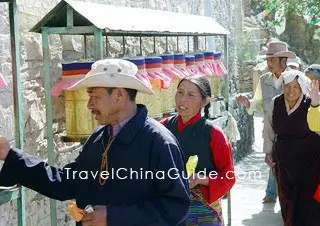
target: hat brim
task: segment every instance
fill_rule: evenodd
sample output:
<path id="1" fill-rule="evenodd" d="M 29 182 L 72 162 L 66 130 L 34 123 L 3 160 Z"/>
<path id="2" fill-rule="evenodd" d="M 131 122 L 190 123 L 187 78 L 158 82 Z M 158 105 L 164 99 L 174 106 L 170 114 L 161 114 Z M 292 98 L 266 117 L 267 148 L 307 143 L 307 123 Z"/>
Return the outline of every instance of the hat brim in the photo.
<path id="1" fill-rule="evenodd" d="M 284 52 L 279 52 L 274 54 L 270 54 L 266 53 L 266 56 L 267 58 L 272 57 L 279 57 L 294 58 L 295 60 L 296 56 L 293 52 L 289 51 L 282 51 Z"/>
<path id="2" fill-rule="evenodd" d="M 134 89 L 140 91 L 140 92 L 152 95 L 156 93 L 155 92 L 141 81 L 134 77 L 133 76 L 119 73 L 112 75 L 108 74 L 107 76 L 105 73 L 100 73 L 89 75 L 90 71 L 86 77 L 80 80 L 68 89 L 69 90 L 74 90 L 83 88 L 96 87 L 108 87 L 127 88 Z"/>
<path id="3" fill-rule="evenodd" d="M 299 66 L 299 64 L 294 62 L 291 62 L 287 63 L 287 66 L 293 66 L 298 68 Z"/>

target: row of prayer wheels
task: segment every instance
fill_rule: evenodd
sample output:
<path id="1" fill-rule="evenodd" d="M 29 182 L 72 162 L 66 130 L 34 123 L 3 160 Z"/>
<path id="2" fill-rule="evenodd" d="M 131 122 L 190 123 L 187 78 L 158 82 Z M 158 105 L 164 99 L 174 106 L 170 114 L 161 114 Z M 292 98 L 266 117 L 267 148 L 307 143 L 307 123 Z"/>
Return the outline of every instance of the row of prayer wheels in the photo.
<path id="1" fill-rule="evenodd" d="M 138 69 L 137 78 L 151 86 L 157 95 L 149 95 L 138 92 L 136 102 L 147 105 L 149 116 L 155 118 L 161 118 L 165 114 L 169 114 L 175 111 L 175 95 L 176 89 L 180 80 L 185 77 L 194 74 L 201 74 L 207 77 L 211 86 L 213 96 L 221 96 L 221 91 L 220 80 L 227 72 L 221 61 L 221 53 L 207 52 L 203 53 L 197 53 L 193 55 L 177 54 L 169 54 L 151 57 L 127 58 L 123 58 L 137 65 Z M 87 72 L 91 69 L 92 62 L 76 62 L 72 63 L 62 64 L 62 79 L 52 87 L 51 94 L 57 96 L 64 92 L 65 98 L 66 123 L 67 137 L 72 138 L 82 138 L 88 136 L 97 125 L 97 124 L 87 107 L 88 96 L 86 89 L 74 90 L 66 90 L 80 79 L 84 77 Z"/>

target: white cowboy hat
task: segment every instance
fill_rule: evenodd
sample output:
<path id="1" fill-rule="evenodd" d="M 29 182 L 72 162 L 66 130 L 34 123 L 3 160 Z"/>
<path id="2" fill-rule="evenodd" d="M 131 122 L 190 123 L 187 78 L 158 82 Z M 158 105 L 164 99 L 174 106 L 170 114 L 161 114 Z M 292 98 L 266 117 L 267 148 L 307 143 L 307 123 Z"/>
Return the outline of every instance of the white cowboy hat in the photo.
<path id="1" fill-rule="evenodd" d="M 138 69 L 136 65 L 126 60 L 120 59 L 106 59 L 97 61 L 93 65 L 92 63 L 91 69 L 84 78 L 80 80 L 68 89 L 71 90 L 92 87 L 109 87 L 128 88 L 137 90 L 143 93 L 150 94 L 155 94 L 151 87 L 139 80 L 136 76 Z"/>
<path id="2" fill-rule="evenodd" d="M 266 57 L 281 57 L 292 58 L 296 58 L 296 56 L 293 52 L 289 51 L 286 43 L 281 41 L 271 41 L 273 42 L 269 42 L 267 51 L 265 53 Z"/>
<path id="3" fill-rule="evenodd" d="M 295 58 L 289 58 L 287 61 L 287 66 L 293 66 L 299 68 L 301 63 L 300 59 L 297 57 Z"/>

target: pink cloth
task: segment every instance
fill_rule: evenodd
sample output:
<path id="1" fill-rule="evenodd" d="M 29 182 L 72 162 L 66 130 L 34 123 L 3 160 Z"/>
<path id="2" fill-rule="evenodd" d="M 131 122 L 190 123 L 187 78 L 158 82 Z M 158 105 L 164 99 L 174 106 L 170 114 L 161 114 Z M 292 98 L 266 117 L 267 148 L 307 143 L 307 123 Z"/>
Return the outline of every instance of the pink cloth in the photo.
<path id="1" fill-rule="evenodd" d="M 59 81 L 52 86 L 51 91 L 51 95 L 57 97 L 55 96 L 59 96 L 64 90 L 66 90 L 72 86 L 77 82 L 80 80 L 78 79 L 63 79 Z"/>
<path id="2" fill-rule="evenodd" d="M 172 79 L 174 79 L 176 77 L 182 77 L 184 76 L 180 73 L 174 70 L 171 70 L 174 68 L 163 68 L 162 70 L 165 75 L 166 75 Z"/>
<path id="3" fill-rule="evenodd" d="M 221 57 L 219 56 L 217 57 L 216 55 L 214 58 L 213 65 L 215 73 L 215 75 L 221 77 L 227 74 L 227 71 L 225 67 L 221 61 Z"/>
<path id="4" fill-rule="evenodd" d="M 212 76 L 218 76 L 216 74 L 214 62 L 213 60 L 205 60 L 205 62 L 206 68 L 207 66 L 210 70 L 212 74 Z"/>
<path id="5" fill-rule="evenodd" d="M 2 74 L 0 74 L 0 89 L 2 89 L 8 86 Z"/>
<path id="6" fill-rule="evenodd" d="M 145 69 L 141 69 L 143 70 L 138 70 L 137 74 L 136 75 L 137 78 L 147 86 L 150 88 L 152 88 L 152 86 L 150 82 L 148 74 Z"/>
<path id="7" fill-rule="evenodd" d="M 193 74 L 205 75 L 204 76 L 206 75 L 202 73 L 198 68 L 198 67 L 195 66 L 195 61 L 190 61 L 186 63 L 186 66 L 189 71 L 191 71 L 192 75 Z"/>
<path id="8" fill-rule="evenodd" d="M 223 76 L 227 74 L 227 70 L 226 69 L 221 61 L 222 60 L 217 60 L 216 65 L 217 76 Z"/>
<path id="9" fill-rule="evenodd" d="M 194 73 L 188 68 L 184 65 L 185 66 L 179 65 L 180 66 L 176 65 L 175 66 L 175 70 L 176 70 L 181 74 L 184 76 L 182 78 L 190 75 Z"/>
<path id="10" fill-rule="evenodd" d="M 169 88 L 172 82 L 172 79 L 165 74 L 161 71 L 149 71 L 147 68 L 148 74 L 148 76 L 150 80 L 161 80 L 161 87 L 162 89 L 166 89 Z"/>
<path id="11" fill-rule="evenodd" d="M 200 63 L 197 65 L 195 67 L 198 72 L 206 76 L 212 76 L 213 73 L 204 63 L 203 61 L 202 63 Z"/>

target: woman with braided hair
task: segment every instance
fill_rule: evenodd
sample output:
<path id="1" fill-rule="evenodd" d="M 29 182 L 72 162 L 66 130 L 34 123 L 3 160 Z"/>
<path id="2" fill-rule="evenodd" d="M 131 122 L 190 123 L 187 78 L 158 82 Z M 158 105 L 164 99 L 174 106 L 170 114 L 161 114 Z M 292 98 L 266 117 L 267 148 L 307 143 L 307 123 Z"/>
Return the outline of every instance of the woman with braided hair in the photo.
<path id="1" fill-rule="evenodd" d="M 209 113 L 211 94 L 210 84 L 204 76 L 200 75 L 192 75 L 182 79 L 178 85 L 175 97 L 177 116 L 167 118 L 161 121 L 176 137 L 180 144 L 187 160 L 191 156 L 198 155 L 198 163 L 195 172 L 189 179 L 189 183 L 191 195 L 191 205 L 189 215 L 187 221 L 187 225 L 192 225 L 220 226 L 224 225 L 222 217 L 222 213 L 220 199 L 223 196 L 231 189 L 235 182 L 234 173 L 234 168 L 231 150 L 229 143 L 224 133 L 208 119 Z M 204 116 L 201 116 L 201 111 L 204 107 Z"/>

